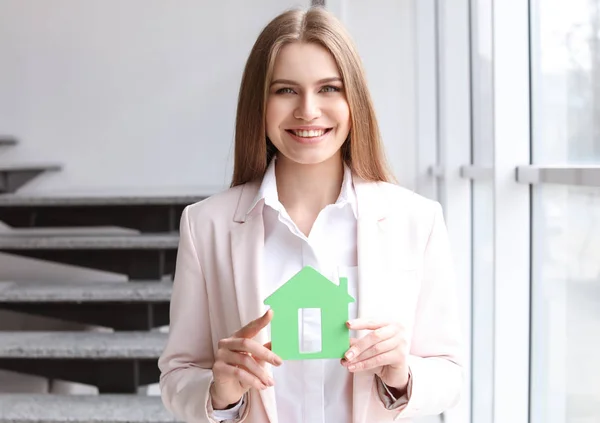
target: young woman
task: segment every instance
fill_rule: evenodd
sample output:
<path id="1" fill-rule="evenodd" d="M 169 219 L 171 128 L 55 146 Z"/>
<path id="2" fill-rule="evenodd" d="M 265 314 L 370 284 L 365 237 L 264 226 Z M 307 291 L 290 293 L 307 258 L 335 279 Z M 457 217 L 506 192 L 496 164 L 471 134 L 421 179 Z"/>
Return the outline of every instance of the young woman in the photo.
<path id="1" fill-rule="evenodd" d="M 319 7 L 303 11 L 289 11 L 275 18 L 260 34 L 248 58 L 242 80 L 237 112 L 234 175 L 230 189 L 186 208 L 181 218 L 180 241 L 171 306 L 171 323 L 168 344 L 159 361 L 163 402 L 177 417 L 187 422 L 244 421 L 249 423 L 408 422 L 412 417 L 440 413 L 457 403 L 462 383 L 459 335 L 450 248 L 440 205 L 392 183 L 383 154 L 377 123 L 360 59 L 346 31 L 332 15 Z M 284 361 L 270 350 L 270 324 L 273 314 L 263 301 L 305 266 L 311 266 L 332 281 L 347 278 L 349 293 L 356 301 L 349 305 L 350 346 L 343 359 Z M 303 348 L 320 348 L 319 316 L 306 308 L 298 315 Z"/>

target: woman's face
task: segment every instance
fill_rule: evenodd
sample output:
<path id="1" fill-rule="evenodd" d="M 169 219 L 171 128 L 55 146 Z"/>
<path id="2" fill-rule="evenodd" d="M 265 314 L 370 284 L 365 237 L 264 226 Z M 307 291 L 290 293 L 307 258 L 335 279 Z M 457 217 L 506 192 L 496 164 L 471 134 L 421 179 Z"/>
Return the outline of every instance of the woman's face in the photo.
<path id="1" fill-rule="evenodd" d="M 345 95 L 343 83 L 334 58 L 326 49 L 317 44 L 296 42 L 286 45 L 280 51 L 275 62 L 272 81 L 269 91 L 266 110 L 266 128 L 267 136 L 279 151 L 280 160 L 289 160 L 301 164 L 317 164 L 339 155 L 340 148 L 348 136 L 350 129 L 350 111 Z"/>

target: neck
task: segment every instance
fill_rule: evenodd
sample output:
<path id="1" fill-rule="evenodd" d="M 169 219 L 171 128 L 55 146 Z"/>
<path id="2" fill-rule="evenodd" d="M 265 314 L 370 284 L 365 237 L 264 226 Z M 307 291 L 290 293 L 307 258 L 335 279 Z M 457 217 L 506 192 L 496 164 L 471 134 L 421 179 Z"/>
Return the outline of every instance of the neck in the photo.
<path id="1" fill-rule="evenodd" d="M 342 159 L 338 154 L 326 161 L 318 164 L 308 165 L 295 163 L 281 156 L 277 158 L 275 170 L 279 200 L 288 211 L 301 209 L 312 214 L 317 214 L 326 206 L 335 202 L 339 196 L 343 180 L 344 170 Z"/>

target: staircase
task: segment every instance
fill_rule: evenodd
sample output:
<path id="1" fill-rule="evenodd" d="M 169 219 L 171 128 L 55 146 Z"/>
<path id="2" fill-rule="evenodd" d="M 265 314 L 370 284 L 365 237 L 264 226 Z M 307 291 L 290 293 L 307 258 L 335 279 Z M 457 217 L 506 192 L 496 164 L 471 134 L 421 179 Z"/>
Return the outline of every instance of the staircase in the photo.
<path id="1" fill-rule="evenodd" d="M 53 163 L 36 163 L 16 164 L 12 163 L 10 164 L 0 164 L 0 194 L 10 192 L 14 192 L 31 180 L 44 172 L 61 171 L 61 166 Z M 0 136 L 0 149 L 7 147 L 12 147 L 18 144 L 16 138 Z"/>
<path id="2" fill-rule="evenodd" d="M 141 195 L 110 194 L 94 195 L 31 196 L 15 192 L 28 180 L 45 172 L 60 170 L 58 165 L 0 166 L 0 221 L 11 228 L 0 234 L 0 253 L 127 275 L 128 282 L 58 281 L 54 280 L 0 281 L 0 309 L 93 326 L 95 331 L 0 331 L 0 369 L 57 380 L 86 384 L 97 388 L 98 395 L 27 394 L 23 393 L 0 394 L 0 423 L 63 423 L 170 422 L 175 421 L 164 408 L 159 397 L 142 394 L 144 387 L 158 382 L 159 374 L 157 360 L 166 343 L 166 332 L 157 329 L 168 325 L 172 277 L 175 265 L 179 218 L 184 207 L 206 197 L 202 195 L 145 194 Z M 15 146 L 16 142 L 10 139 L 0 139 L 0 148 Z"/>

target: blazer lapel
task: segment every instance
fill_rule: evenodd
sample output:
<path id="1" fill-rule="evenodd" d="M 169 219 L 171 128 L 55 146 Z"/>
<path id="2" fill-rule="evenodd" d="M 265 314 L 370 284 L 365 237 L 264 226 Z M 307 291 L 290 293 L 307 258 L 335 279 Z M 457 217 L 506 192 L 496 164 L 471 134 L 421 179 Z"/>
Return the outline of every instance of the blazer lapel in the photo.
<path id="1" fill-rule="evenodd" d="M 367 182 L 355 177 L 354 184 L 357 198 L 358 210 L 357 240 L 358 266 L 358 317 L 381 321 L 390 321 L 400 315 L 399 308 L 403 308 L 403 297 L 406 292 L 404 282 L 406 281 L 407 253 L 404 240 L 408 239 L 408 233 L 403 233 L 408 229 L 398 225 L 405 219 L 395 219 L 388 198 L 389 194 L 384 191 L 380 183 Z M 353 417 L 354 423 L 363 423 L 369 421 L 368 410 L 372 395 L 378 395 L 373 389 L 375 371 L 367 371 L 354 374 Z M 361 338 L 371 331 L 359 331 L 356 337 Z M 404 235 L 405 239 L 398 239 L 398 235 Z"/>
<path id="2" fill-rule="evenodd" d="M 264 314 L 268 308 L 263 304 L 264 294 L 262 290 L 262 278 L 264 239 L 264 224 L 261 210 L 256 210 L 248 216 L 246 214 L 257 192 L 257 187 L 253 184 L 246 184 L 243 189 L 240 198 L 234 220 L 240 224 L 231 232 L 231 247 L 234 283 L 236 295 L 236 300 L 240 321 L 240 328 Z M 270 388 L 260 392 L 265 411 L 271 423 L 277 423 L 274 388 Z M 254 339 L 261 344 L 268 342 L 267 330 L 263 329 Z M 272 376 L 271 368 L 267 364 L 267 369 Z"/>
<path id="3" fill-rule="evenodd" d="M 231 246 L 234 282 L 237 306 L 239 314 L 241 327 L 258 318 L 264 313 L 264 309 L 261 288 L 261 280 L 263 260 L 264 236 L 264 228 L 261 213 L 251 217 L 232 231 L 231 238 Z M 264 330 L 259 333 L 255 339 L 263 343 L 267 342 L 267 335 Z"/>
<path id="4" fill-rule="evenodd" d="M 384 278 L 381 272 L 385 263 L 384 252 L 380 250 L 382 232 L 381 225 L 386 217 L 386 209 L 381 207 L 381 201 L 374 192 L 377 188 L 376 183 L 369 183 L 355 178 L 354 183 L 357 198 L 358 210 L 357 234 L 358 274 L 358 318 L 373 318 L 370 311 L 377 310 L 376 299 L 381 290 Z M 367 414 L 369 405 L 371 401 L 373 378 L 374 372 L 366 371 L 354 374 L 353 405 L 353 423 L 361 423 L 369 421 Z M 358 331 L 357 337 L 362 339 L 369 331 Z"/>

